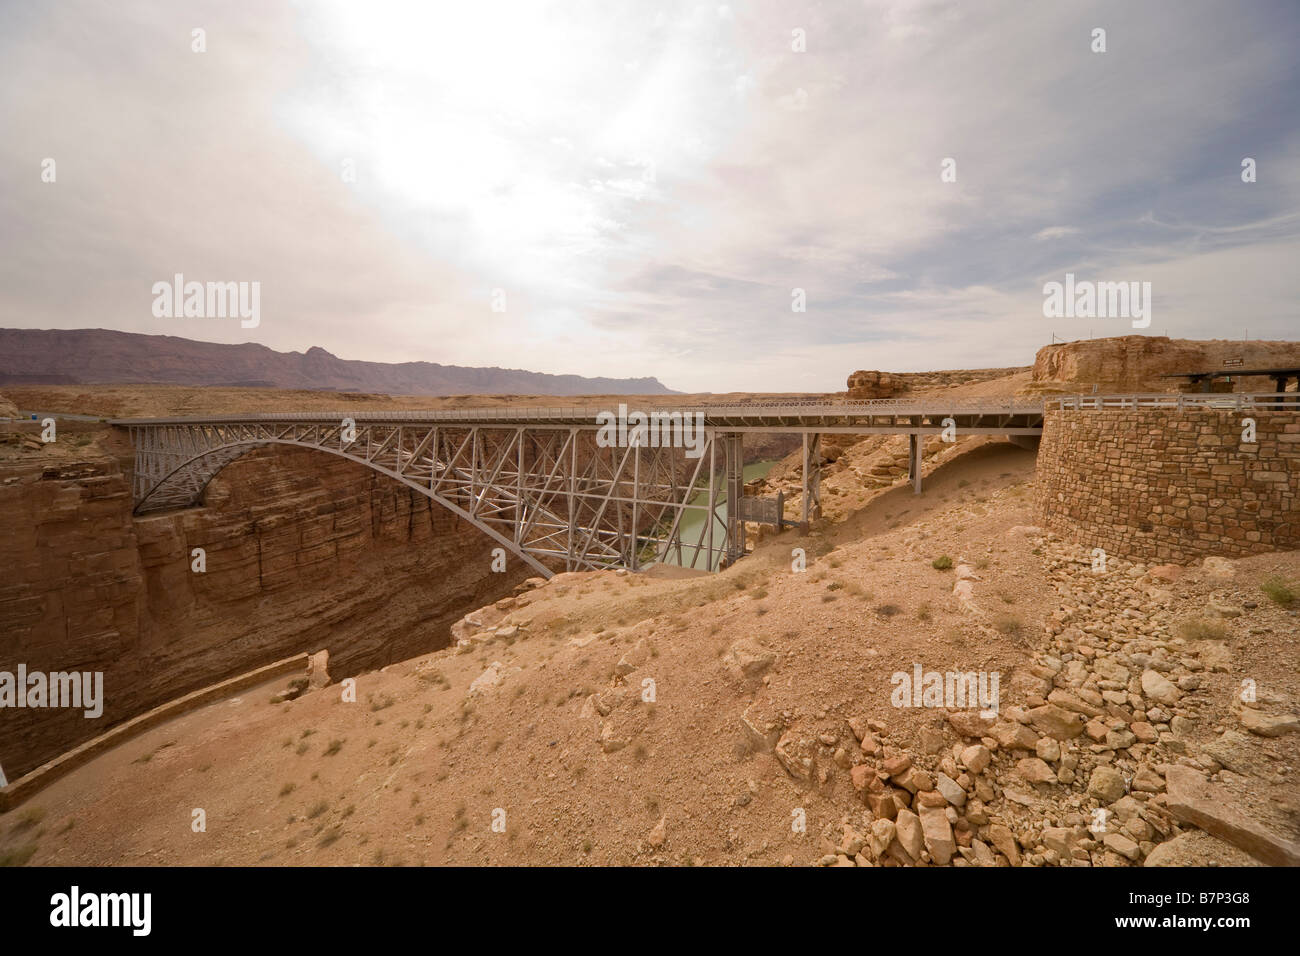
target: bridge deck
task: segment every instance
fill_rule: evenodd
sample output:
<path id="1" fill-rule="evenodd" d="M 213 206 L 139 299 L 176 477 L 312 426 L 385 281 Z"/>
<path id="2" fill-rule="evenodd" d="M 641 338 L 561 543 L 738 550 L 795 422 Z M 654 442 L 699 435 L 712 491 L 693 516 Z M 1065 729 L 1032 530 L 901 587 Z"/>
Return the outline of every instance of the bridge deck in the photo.
<path id="1" fill-rule="evenodd" d="M 763 402 L 670 406 L 656 398 L 641 408 L 577 406 L 381 411 L 276 412 L 191 418 L 116 419 L 111 423 L 129 428 L 136 453 L 133 484 L 136 513 L 190 506 L 201 501 L 208 482 L 225 466 L 256 447 L 291 445 L 342 456 L 380 472 L 439 502 L 547 576 L 556 562 L 569 569 L 629 567 L 672 557 L 683 566 L 713 568 L 745 554 L 745 520 L 784 519 L 775 503 L 744 502 L 744 432 L 803 433 L 799 524 L 820 515 L 821 436 L 832 433 L 909 435 L 909 477 L 920 494 L 925 435 L 1002 435 L 1018 442 L 1042 434 L 1046 403 L 1013 398 L 947 399 L 940 397 L 884 400 Z M 1067 396 L 1049 399 L 1047 406 L 1101 412 L 1139 407 L 1300 410 L 1295 393 L 1283 395 L 1182 395 Z M 671 425 L 674 439 L 688 437 L 676 427 L 682 416 L 702 425 L 685 444 L 625 437 L 642 423 L 636 413 L 648 414 L 651 433 Z M 616 422 L 621 425 L 617 442 L 601 431 Z"/>
<path id="2" fill-rule="evenodd" d="M 621 405 L 647 414 L 702 415 L 705 427 L 729 431 L 837 432 L 938 432 L 943 418 L 952 417 L 963 433 L 1039 434 L 1044 403 L 1010 398 L 985 399 L 917 400 L 910 399 L 734 403 L 697 405 Z M 423 411 L 367 411 L 275 412 L 190 418 L 113 419 L 115 425 L 132 426 L 226 424 L 264 422 L 337 422 L 344 418 L 371 424 L 487 425 L 594 429 L 600 427 L 599 415 L 619 414 L 619 407 L 588 405 L 543 407 L 513 406 L 470 409 L 439 409 Z"/>

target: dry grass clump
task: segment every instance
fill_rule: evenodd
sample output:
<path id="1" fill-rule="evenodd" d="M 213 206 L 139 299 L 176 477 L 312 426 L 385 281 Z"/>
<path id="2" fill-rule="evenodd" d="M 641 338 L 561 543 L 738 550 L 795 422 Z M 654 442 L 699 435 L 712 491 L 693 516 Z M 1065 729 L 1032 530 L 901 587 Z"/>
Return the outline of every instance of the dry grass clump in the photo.
<path id="1" fill-rule="evenodd" d="M 1276 604 L 1283 607 L 1289 607 L 1300 599 L 1300 592 L 1279 576 L 1271 576 L 1263 581 L 1260 586 L 1261 590 Z"/>

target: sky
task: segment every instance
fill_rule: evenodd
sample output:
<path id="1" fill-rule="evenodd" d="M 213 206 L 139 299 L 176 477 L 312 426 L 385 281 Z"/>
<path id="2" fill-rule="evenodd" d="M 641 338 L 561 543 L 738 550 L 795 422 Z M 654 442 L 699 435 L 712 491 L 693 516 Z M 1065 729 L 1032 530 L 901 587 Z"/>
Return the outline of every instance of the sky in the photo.
<path id="1" fill-rule="evenodd" d="M 612 377 L 654 376 L 678 391 L 839 391 L 853 369 L 918 370 L 1027 365 L 1048 342 L 1131 333 L 1198 338 L 1300 338 L 1300 6 L 1294 0 L 1067 2 L 920 0 L 718 3 L 629 0 L 210 2 L 68 0 L 44 5 L 0 0 L 0 327 L 109 328 L 300 351 L 318 345 L 344 358 L 489 366 Z M 1127 319 L 1044 317 L 1044 285 L 1070 273 L 1079 280 L 1151 282 L 1151 326 L 1137 331 Z M 259 282 L 261 315 L 254 329 L 231 317 L 155 316 L 154 285 L 179 273 L 188 281 Z"/>

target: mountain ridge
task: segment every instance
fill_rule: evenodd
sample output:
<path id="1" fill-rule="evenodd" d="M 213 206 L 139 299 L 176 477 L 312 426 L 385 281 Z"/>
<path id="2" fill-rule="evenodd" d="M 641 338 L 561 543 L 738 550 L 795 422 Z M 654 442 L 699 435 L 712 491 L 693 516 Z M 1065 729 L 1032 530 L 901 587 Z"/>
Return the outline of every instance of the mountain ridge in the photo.
<path id="1" fill-rule="evenodd" d="M 238 386 L 377 392 L 399 395 L 440 395 L 505 393 L 570 395 L 593 394 L 675 394 L 654 377 L 628 378 L 590 377 L 494 367 L 467 367 L 422 361 L 393 363 L 343 359 L 316 345 L 304 351 L 280 352 L 258 343 L 222 344 L 173 336 L 100 329 L 0 329 L 0 384 L 132 384 Z"/>

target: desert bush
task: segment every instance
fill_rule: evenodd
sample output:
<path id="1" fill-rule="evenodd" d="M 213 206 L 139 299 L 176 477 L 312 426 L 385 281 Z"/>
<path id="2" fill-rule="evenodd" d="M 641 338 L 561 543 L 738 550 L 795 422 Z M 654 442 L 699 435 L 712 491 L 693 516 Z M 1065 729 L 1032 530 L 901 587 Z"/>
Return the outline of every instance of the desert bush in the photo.
<path id="1" fill-rule="evenodd" d="M 1001 614 L 994 617 L 992 622 L 995 629 L 1005 636 L 1012 637 L 1019 637 L 1023 631 L 1024 626 L 1019 617 L 1009 614 Z"/>
<path id="2" fill-rule="evenodd" d="M 1204 619 L 1195 618 L 1182 621 L 1178 626 L 1178 635 L 1187 641 L 1212 640 L 1225 640 L 1228 636 L 1227 630 L 1223 622 Z"/>
<path id="3" fill-rule="evenodd" d="M 1261 582 L 1260 589 L 1276 604 L 1283 607 L 1289 607 L 1300 598 L 1300 594 L 1280 576 L 1273 576 Z"/>

